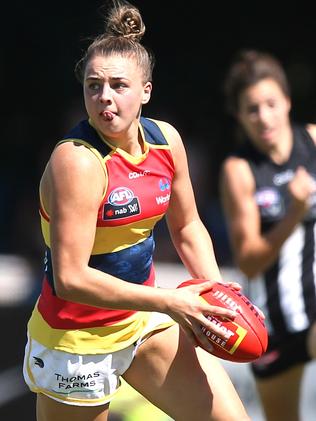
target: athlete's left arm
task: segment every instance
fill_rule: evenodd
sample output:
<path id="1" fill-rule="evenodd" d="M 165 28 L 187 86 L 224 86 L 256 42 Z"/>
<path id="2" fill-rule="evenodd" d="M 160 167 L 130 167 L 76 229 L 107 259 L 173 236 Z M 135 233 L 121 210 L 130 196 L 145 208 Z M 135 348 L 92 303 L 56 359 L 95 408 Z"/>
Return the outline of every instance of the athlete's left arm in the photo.
<path id="1" fill-rule="evenodd" d="M 172 151 L 175 167 L 175 174 L 172 185 L 172 190 L 167 217 L 167 223 L 173 243 L 181 259 L 192 277 L 217 281 L 221 280 L 221 275 L 215 258 L 212 241 L 209 234 L 199 216 L 189 173 L 186 151 L 180 136 L 176 129 L 165 122 L 164 130 L 168 138 Z"/>

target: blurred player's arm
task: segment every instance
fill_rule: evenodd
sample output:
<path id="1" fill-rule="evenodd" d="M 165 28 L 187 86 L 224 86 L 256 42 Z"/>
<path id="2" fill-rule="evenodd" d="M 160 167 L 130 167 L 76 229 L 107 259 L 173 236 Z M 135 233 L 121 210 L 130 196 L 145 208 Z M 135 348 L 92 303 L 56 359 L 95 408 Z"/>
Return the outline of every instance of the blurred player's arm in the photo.
<path id="1" fill-rule="evenodd" d="M 285 216 L 267 232 L 262 235 L 259 211 L 254 197 L 255 187 L 255 182 L 249 166 L 245 160 L 235 157 L 230 157 L 223 164 L 220 180 L 220 186 L 221 198 L 226 218 L 229 235 L 236 263 L 239 268 L 250 278 L 254 277 L 266 269 L 273 264 L 277 257 L 281 247 L 306 212 L 306 202 L 309 195 L 311 186 L 304 185 L 306 180 L 306 171 L 303 169 L 299 169 L 297 177 L 293 179 L 289 186 L 290 193 L 292 197 L 292 202 Z"/>

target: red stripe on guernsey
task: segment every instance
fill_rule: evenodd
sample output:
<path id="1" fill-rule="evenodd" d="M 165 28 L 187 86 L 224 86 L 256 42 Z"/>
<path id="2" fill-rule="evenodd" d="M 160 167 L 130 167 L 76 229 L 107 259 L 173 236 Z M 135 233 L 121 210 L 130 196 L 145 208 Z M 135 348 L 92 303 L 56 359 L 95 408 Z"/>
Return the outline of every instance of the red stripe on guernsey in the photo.
<path id="1" fill-rule="evenodd" d="M 49 217 L 42 206 L 42 204 L 40 204 L 39 208 L 39 212 L 40 214 L 45 220 L 49 222 L 50 218 L 49 220 Z"/>
<path id="2" fill-rule="evenodd" d="M 38 304 L 38 309 L 44 319 L 52 328 L 61 329 L 78 329 L 88 327 L 99 327 L 112 325 L 133 315 L 136 311 L 111 309 L 104 308 L 104 309 L 91 306 L 68 301 L 66 301 L 54 295 L 51 287 L 45 277 L 44 279 L 42 289 Z M 143 283 L 143 285 L 154 286 L 154 279 L 155 275 L 153 266 L 148 280 Z"/>
<path id="3" fill-rule="evenodd" d="M 134 163 L 127 159 L 116 151 L 106 163 L 108 175 L 108 183 L 107 192 L 100 206 L 98 217 L 97 226 L 116 226 L 125 224 L 135 222 L 163 214 L 167 211 L 171 189 L 171 181 L 174 175 L 174 165 L 170 150 L 166 149 L 158 149 L 150 148 L 149 152 L 145 160 L 140 163 Z"/>

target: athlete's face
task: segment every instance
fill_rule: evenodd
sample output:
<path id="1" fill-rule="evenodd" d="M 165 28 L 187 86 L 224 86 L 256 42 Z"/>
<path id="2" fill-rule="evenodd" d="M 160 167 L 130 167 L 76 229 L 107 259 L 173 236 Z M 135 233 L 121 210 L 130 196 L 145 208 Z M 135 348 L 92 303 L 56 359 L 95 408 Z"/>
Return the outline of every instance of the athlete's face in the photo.
<path id="1" fill-rule="evenodd" d="M 278 141 L 281 141 L 283 130 L 287 128 L 289 124 L 289 114 L 291 106 L 290 99 L 286 96 L 277 82 L 270 78 L 262 80 L 255 84 L 245 89 L 241 94 L 239 98 L 239 106 L 238 119 L 240 123 L 253 143 L 263 151 L 267 151 L 277 145 Z"/>
<path id="2" fill-rule="evenodd" d="M 142 71 L 135 61 L 132 57 L 123 57 L 119 55 L 111 55 L 106 57 L 100 56 L 94 56 L 88 63 L 85 70 L 84 83 L 84 95 L 86 110 L 96 127 L 105 137 L 116 142 L 124 138 L 135 121 L 137 126 L 142 104 L 149 102 L 151 91 L 151 82 L 144 83 L 142 77 Z"/>

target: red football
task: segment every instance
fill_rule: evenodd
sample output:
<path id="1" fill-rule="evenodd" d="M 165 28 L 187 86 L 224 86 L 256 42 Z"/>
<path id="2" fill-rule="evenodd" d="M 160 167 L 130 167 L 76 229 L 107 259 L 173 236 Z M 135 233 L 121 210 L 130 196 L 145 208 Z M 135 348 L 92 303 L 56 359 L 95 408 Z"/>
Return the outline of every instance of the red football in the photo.
<path id="1" fill-rule="evenodd" d="M 230 338 L 226 340 L 219 337 L 202 326 L 202 330 L 212 343 L 214 349 L 212 353 L 218 357 L 227 360 L 235 362 L 249 362 L 258 358 L 266 351 L 268 342 L 268 336 L 264 321 L 258 312 L 256 308 L 246 296 L 240 292 L 223 283 L 215 282 L 211 289 L 201 294 L 201 298 L 207 301 L 209 304 L 228 308 L 232 310 L 236 311 L 237 315 L 234 321 L 226 320 L 209 314 L 208 319 L 215 323 L 226 332 L 229 332 Z M 180 284 L 178 288 L 198 283 L 205 282 L 205 280 L 197 279 L 191 279 Z"/>

